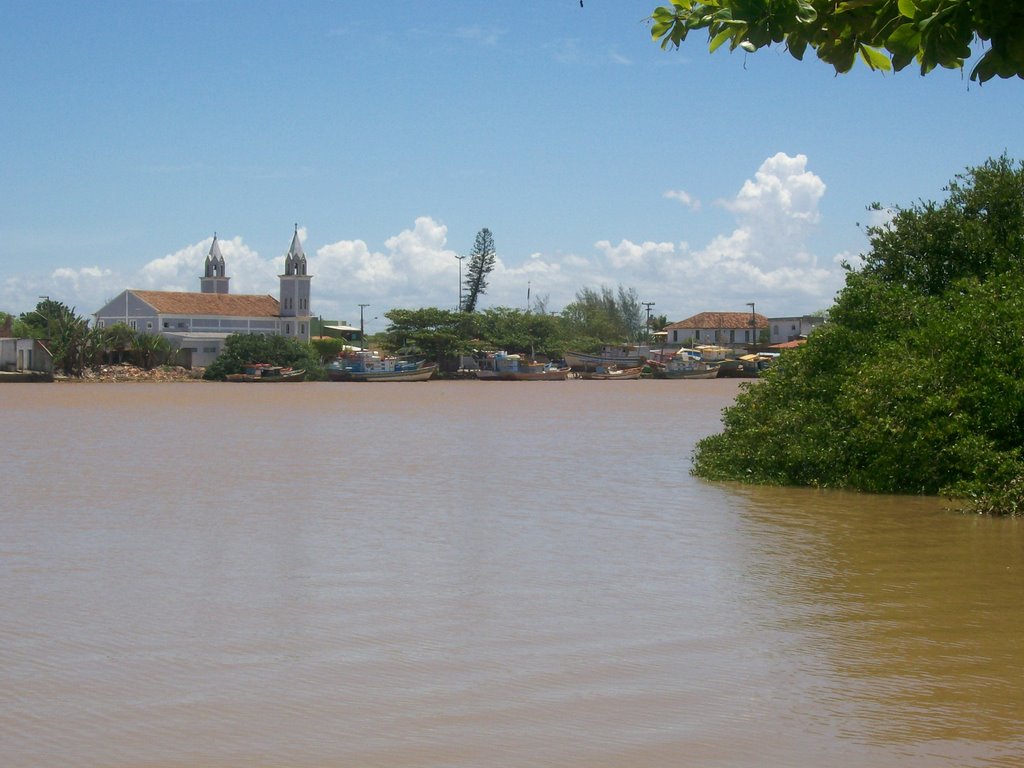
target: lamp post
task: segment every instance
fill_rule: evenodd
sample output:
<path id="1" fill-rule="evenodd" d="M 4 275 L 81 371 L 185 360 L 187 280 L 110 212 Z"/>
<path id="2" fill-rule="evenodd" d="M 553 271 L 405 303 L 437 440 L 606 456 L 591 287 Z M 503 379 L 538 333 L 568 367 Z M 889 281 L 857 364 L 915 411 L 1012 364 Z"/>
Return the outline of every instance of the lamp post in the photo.
<path id="1" fill-rule="evenodd" d="M 645 336 L 645 340 L 649 341 L 650 330 L 651 310 L 652 307 L 655 306 L 655 302 L 641 302 L 646 309 L 646 314 L 647 316 L 645 328 L 646 328 Z"/>
<path id="2" fill-rule="evenodd" d="M 360 312 L 360 349 L 362 352 L 365 348 L 364 337 L 364 309 L 371 305 L 367 304 L 359 304 Z"/>
<path id="3" fill-rule="evenodd" d="M 463 306 L 462 290 L 463 286 L 462 281 L 462 261 L 467 256 L 455 254 L 455 258 L 459 261 L 459 296 L 458 311 L 462 312 Z"/>
<path id="4" fill-rule="evenodd" d="M 747 304 L 751 309 L 751 337 L 752 345 L 756 345 L 756 327 L 755 302 L 748 302 Z"/>

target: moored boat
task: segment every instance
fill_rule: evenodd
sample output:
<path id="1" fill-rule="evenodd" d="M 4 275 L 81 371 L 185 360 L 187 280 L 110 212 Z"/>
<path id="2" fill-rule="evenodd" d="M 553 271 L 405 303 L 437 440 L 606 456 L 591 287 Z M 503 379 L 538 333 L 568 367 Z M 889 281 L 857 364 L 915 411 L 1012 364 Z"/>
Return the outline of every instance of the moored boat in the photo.
<path id="1" fill-rule="evenodd" d="M 489 354 L 479 362 L 480 368 L 475 372 L 478 379 L 490 381 L 543 381 L 566 380 L 571 371 L 570 367 L 560 367 L 550 363 L 524 360 L 519 354 L 509 354 L 503 351 Z"/>
<path id="2" fill-rule="evenodd" d="M 611 366 L 599 366 L 595 371 L 585 371 L 580 373 L 580 378 L 587 380 L 635 380 L 640 378 L 643 371 L 643 367 L 639 366 L 623 369 L 613 365 Z"/>
<path id="3" fill-rule="evenodd" d="M 641 366 L 646 357 L 641 351 L 634 346 L 618 345 L 605 345 L 599 353 L 588 353 L 573 351 L 564 352 L 565 363 L 574 371 L 594 371 L 600 366 L 614 365 L 620 368 L 630 368 Z"/>
<path id="4" fill-rule="evenodd" d="M 378 353 L 370 351 L 361 351 L 337 360 L 327 366 L 327 374 L 330 381 L 379 382 L 399 382 L 428 381 L 437 370 L 437 364 L 416 360 L 411 360 L 385 356 L 381 357 Z"/>
<path id="5" fill-rule="evenodd" d="M 702 353 L 695 349 L 681 348 L 674 353 L 662 355 L 657 361 L 651 361 L 652 371 L 657 378 L 679 379 L 709 379 L 718 377 L 720 364 L 718 361 L 712 362 L 705 360 Z"/>
<path id="6" fill-rule="evenodd" d="M 225 377 L 227 381 L 236 382 L 252 382 L 267 383 L 296 382 L 303 381 L 305 377 L 305 370 L 266 364 L 253 364 L 245 366 L 242 373 L 229 374 Z"/>

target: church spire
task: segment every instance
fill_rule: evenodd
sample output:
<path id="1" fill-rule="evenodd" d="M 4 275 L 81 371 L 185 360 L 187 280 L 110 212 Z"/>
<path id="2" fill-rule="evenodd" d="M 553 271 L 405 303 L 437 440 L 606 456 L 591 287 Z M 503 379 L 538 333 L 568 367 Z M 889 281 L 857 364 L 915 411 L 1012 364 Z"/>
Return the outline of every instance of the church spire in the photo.
<path id="1" fill-rule="evenodd" d="M 224 258 L 220 249 L 218 237 L 215 232 L 205 263 L 205 273 L 201 280 L 201 293 L 228 293 L 228 278 L 226 274 L 226 267 Z"/>

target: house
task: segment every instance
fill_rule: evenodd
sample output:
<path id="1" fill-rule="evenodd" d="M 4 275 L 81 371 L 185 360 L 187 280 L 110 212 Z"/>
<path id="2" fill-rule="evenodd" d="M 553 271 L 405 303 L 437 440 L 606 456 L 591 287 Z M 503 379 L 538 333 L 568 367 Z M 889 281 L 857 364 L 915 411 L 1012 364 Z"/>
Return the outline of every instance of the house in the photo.
<path id="1" fill-rule="evenodd" d="M 215 234 L 205 264 L 205 274 L 200 278 L 200 292 L 181 292 L 126 289 L 94 314 L 96 327 L 103 328 L 122 323 L 138 332 L 160 334 L 194 366 L 207 366 L 220 354 L 229 334 L 256 333 L 285 336 L 307 342 L 310 338 L 310 277 L 307 273 L 307 261 L 300 242 L 297 227 L 285 260 L 285 273 L 280 276 L 279 299 L 268 295 L 231 294 L 224 259 Z"/>
<path id="2" fill-rule="evenodd" d="M 666 344 L 672 346 L 699 345 L 714 345 L 732 347 L 750 346 L 757 343 L 761 330 L 768 328 L 768 319 L 762 315 L 749 312 L 703 312 L 686 319 L 670 324 L 663 329 L 666 334 Z"/>
<path id="3" fill-rule="evenodd" d="M 806 316 L 770 318 L 770 344 L 776 344 L 796 340 L 802 337 L 806 337 L 812 330 L 825 322 L 825 318 L 820 316 Z"/>
<path id="4" fill-rule="evenodd" d="M 52 381 L 54 372 L 53 357 L 45 342 L 37 339 L 26 339 L 6 337 L 0 339 L 0 381 Z"/>

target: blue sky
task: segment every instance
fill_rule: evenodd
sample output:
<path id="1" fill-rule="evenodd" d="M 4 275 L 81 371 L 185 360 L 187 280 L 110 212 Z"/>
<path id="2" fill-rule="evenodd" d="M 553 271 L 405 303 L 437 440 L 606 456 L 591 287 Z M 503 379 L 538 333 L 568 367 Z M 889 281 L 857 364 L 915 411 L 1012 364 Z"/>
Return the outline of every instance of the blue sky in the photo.
<path id="1" fill-rule="evenodd" d="M 352 321 L 367 302 L 370 330 L 382 329 L 387 309 L 456 305 L 459 261 L 483 226 L 492 230 L 500 260 L 479 306 L 526 306 L 528 292 L 558 312 L 582 287 L 629 286 L 671 321 L 702 311 L 745 311 L 750 300 L 766 315 L 798 314 L 826 308 L 843 280 L 838 262 L 864 251 L 868 203 L 903 204 L 938 198 L 953 175 L 1002 152 L 1024 159 L 1024 88 L 1019 80 L 973 84 L 958 70 L 881 76 L 862 67 L 840 78 L 815 58 L 796 63 L 781 48 L 751 54 L 708 53 L 704 39 L 690 39 L 680 51 L 664 52 L 651 39 L 644 21 L 658 0 L 523 0 L 515 3 L 245 2 L 0 2 L 0 170 L 0 310 L 21 313 L 48 294 L 89 315 L 125 287 L 195 291 L 212 234 L 219 234 L 233 293 L 273 293 L 296 223 L 309 259 L 315 315 Z"/>

